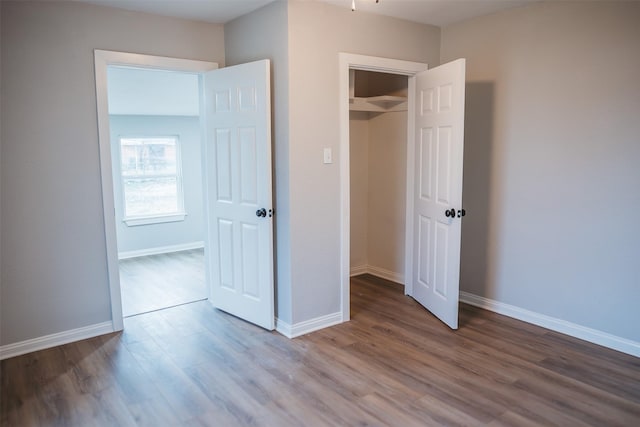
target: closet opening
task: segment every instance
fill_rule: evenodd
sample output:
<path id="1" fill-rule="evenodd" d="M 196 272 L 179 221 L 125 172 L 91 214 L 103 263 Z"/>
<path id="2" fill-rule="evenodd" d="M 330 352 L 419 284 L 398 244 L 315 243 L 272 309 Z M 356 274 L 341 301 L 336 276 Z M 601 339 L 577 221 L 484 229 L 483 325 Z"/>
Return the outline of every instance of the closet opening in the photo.
<path id="1" fill-rule="evenodd" d="M 465 58 L 458 59 L 428 70 L 428 64 L 386 58 L 340 53 L 339 60 L 341 215 L 341 309 L 343 322 L 350 319 L 351 275 L 368 273 L 403 284 L 404 293 L 413 298 L 452 329 L 458 328 L 459 276 L 462 206 L 462 187 L 464 118 Z M 397 127 L 380 125 L 395 122 Z"/>
<path id="2" fill-rule="evenodd" d="M 363 274 L 369 274 L 404 285 L 406 222 L 408 102 L 408 76 L 374 71 L 349 69 L 349 141 L 350 225 L 349 235 L 350 245 L 350 264 L 349 273 L 351 277 Z"/>

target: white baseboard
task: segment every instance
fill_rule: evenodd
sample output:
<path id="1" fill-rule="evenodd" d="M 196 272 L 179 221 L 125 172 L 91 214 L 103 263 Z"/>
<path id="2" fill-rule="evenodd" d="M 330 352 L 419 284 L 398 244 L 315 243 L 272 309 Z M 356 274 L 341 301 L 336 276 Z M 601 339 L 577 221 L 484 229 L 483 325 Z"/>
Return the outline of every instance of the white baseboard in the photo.
<path id="1" fill-rule="evenodd" d="M 139 250 L 119 252 L 118 257 L 119 260 L 139 257 L 159 254 L 176 252 L 194 249 L 204 248 L 204 241 L 199 241 L 182 244 L 149 248 Z"/>
<path id="2" fill-rule="evenodd" d="M 276 331 L 288 338 L 293 338 L 292 335 L 292 327 L 290 323 L 285 322 L 280 319 L 276 318 L 275 320 L 276 326 L 276 328 L 275 326 Z"/>
<path id="3" fill-rule="evenodd" d="M 375 276 L 400 284 L 404 285 L 404 274 L 398 273 L 388 270 L 373 266 L 368 266 L 368 273 Z"/>
<path id="4" fill-rule="evenodd" d="M 404 285 L 404 275 L 400 273 L 395 272 L 381 268 L 369 265 L 363 265 L 359 266 L 353 267 L 350 270 L 350 276 L 354 276 L 364 274 L 369 274 L 397 283 Z"/>
<path id="5" fill-rule="evenodd" d="M 12 344 L 5 345 L 0 347 L 0 361 L 12 357 L 65 344 L 109 333 L 114 332 L 113 323 L 110 321 L 53 334 Z"/>
<path id="6" fill-rule="evenodd" d="M 460 301 L 481 308 L 542 327 L 577 338 L 612 349 L 638 357 L 640 357 L 640 343 L 597 330 L 586 327 L 570 322 L 531 311 L 522 308 L 461 291 L 460 294 Z"/>
<path id="7" fill-rule="evenodd" d="M 277 331 L 288 338 L 294 338 L 314 331 L 342 323 L 342 313 L 339 312 L 334 313 L 291 325 L 281 320 L 276 318 L 276 331 Z"/>
<path id="8" fill-rule="evenodd" d="M 350 269 L 350 277 L 368 273 L 368 270 L 369 266 L 365 264 L 363 265 L 352 267 Z"/>

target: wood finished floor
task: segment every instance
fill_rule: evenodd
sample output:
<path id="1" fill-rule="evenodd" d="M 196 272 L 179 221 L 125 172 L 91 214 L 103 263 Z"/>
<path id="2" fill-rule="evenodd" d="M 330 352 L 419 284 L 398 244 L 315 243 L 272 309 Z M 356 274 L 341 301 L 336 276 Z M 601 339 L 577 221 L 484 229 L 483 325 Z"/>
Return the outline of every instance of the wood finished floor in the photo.
<path id="1" fill-rule="evenodd" d="M 4 360 L 1 364 L 1 426 L 192 426 L 337 426 L 418 426 L 461 425 L 519 426 L 640 426 L 640 359 L 462 304 L 459 331 L 450 331 L 411 299 L 404 296 L 400 287 L 369 275 L 352 279 L 352 321 L 291 340 L 273 332 L 267 332 L 213 309 L 206 300 L 125 319 L 125 331 Z"/>
<path id="2" fill-rule="evenodd" d="M 119 260 L 123 312 L 124 316 L 130 316 L 200 300 L 207 298 L 207 291 L 205 283 L 204 248 L 184 251 Z"/>

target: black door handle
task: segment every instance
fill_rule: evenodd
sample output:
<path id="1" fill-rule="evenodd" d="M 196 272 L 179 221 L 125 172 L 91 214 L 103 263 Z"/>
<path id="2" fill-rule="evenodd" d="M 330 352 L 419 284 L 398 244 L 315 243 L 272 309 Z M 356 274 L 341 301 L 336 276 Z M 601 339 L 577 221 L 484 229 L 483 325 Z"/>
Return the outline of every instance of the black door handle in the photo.
<path id="1" fill-rule="evenodd" d="M 456 213 L 454 208 L 453 210 L 453 208 L 449 210 L 445 210 L 445 216 L 448 217 L 454 218 Z"/>
<path id="2" fill-rule="evenodd" d="M 265 208 L 263 208 L 256 211 L 256 216 L 259 217 L 266 217 L 267 213 Z"/>
<path id="3" fill-rule="evenodd" d="M 458 218 L 462 217 L 466 215 L 466 213 L 465 209 L 462 209 L 457 211 L 457 216 Z"/>

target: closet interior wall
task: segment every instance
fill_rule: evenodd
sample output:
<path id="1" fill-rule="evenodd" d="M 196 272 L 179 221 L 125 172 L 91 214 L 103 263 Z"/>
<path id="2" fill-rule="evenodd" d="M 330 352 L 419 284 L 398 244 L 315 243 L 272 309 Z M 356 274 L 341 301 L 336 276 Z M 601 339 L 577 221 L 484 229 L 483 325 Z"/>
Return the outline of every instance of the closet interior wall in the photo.
<path id="1" fill-rule="evenodd" d="M 350 258 L 352 274 L 369 273 L 402 283 L 404 274 L 406 163 L 407 112 L 400 107 L 398 111 L 381 112 L 361 111 L 350 111 L 350 180 L 351 202 Z M 360 97 L 390 95 L 407 97 L 407 77 L 372 72 L 356 71 L 355 78 L 355 96 Z M 396 105 L 392 110 L 398 110 Z"/>

